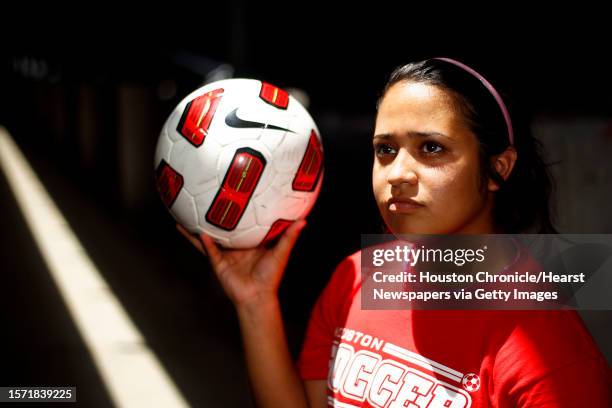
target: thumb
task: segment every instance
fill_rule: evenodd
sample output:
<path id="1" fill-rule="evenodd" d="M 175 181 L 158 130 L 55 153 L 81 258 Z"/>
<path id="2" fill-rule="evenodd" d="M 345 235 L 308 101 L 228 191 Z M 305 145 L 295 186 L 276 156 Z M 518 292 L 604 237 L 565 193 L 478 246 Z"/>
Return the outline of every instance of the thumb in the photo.
<path id="1" fill-rule="evenodd" d="M 273 250 L 274 255 L 279 259 L 287 259 L 291 250 L 294 246 L 302 230 L 307 223 L 305 219 L 301 219 L 303 220 L 298 220 L 291 224 L 287 229 L 282 235 L 281 238 Z"/>

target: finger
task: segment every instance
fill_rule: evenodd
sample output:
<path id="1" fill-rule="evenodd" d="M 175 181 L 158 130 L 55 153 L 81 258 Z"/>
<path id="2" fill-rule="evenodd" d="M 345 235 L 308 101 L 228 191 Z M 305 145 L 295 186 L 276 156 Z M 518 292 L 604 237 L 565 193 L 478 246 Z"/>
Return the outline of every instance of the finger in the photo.
<path id="1" fill-rule="evenodd" d="M 300 233 L 307 223 L 305 219 L 301 219 L 303 220 L 298 220 L 291 224 L 283 234 L 276 246 L 273 250 L 275 256 L 279 259 L 286 260 L 290 252 L 294 246 Z"/>
<path id="2" fill-rule="evenodd" d="M 219 264 L 221 261 L 223 256 L 221 251 L 212 237 L 211 237 L 205 233 L 201 233 L 199 236 L 201 242 L 209 256 L 213 264 Z"/>
<path id="3" fill-rule="evenodd" d="M 176 226 L 178 231 L 194 245 L 203 255 L 207 256 L 207 253 L 202 244 L 202 243 L 181 225 L 177 223 Z"/>

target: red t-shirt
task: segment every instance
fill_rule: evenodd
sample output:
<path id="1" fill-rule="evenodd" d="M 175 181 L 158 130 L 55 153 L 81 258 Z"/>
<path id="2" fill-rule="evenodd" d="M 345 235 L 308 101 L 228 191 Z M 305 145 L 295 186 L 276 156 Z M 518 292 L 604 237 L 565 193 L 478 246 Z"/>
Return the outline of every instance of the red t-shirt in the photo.
<path id="1" fill-rule="evenodd" d="M 313 309 L 297 365 L 303 380 L 327 379 L 328 405 L 343 407 L 534 407 L 612 407 L 609 367 L 575 311 L 418 310 L 361 310 L 361 252 L 357 252 L 340 263 Z"/>

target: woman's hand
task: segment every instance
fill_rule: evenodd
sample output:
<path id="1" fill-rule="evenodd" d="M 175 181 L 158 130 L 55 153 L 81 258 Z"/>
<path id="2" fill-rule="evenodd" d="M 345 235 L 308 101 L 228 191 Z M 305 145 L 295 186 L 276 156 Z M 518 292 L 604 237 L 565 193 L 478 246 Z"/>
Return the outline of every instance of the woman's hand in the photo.
<path id="1" fill-rule="evenodd" d="M 292 249 L 301 231 L 306 224 L 306 220 L 297 220 L 286 229 L 280 238 L 272 248 L 266 248 L 262 246 L 252 249 L 225 249 L 218 246 L 211 237 L 204 233 L 196 237 L 179 224 L 177 224 L 177 229 L 203 254 L 208 257 L 215 273 L 225 292 L 236 307 L 249 306 L 265 303 L 276 298 L 278 289 Z"/>

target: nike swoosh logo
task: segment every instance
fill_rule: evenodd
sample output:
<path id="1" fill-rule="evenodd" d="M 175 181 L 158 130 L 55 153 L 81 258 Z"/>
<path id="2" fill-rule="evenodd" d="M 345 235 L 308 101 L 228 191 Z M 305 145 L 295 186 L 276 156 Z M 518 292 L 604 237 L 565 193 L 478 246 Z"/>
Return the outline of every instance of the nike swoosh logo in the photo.
<path id="1" fill-rule="evenodd" d="M 289 129 L 276 126 L 259 122 L 248 121 L 240 118 L 236 115 L 238 108 L 237 108 L 232 111 L 226 116 L 225 121 L 226 125 L 236 128 L 252 128 L 269 129 L 280 130 L 295 133 L 295 132 Z"/>

